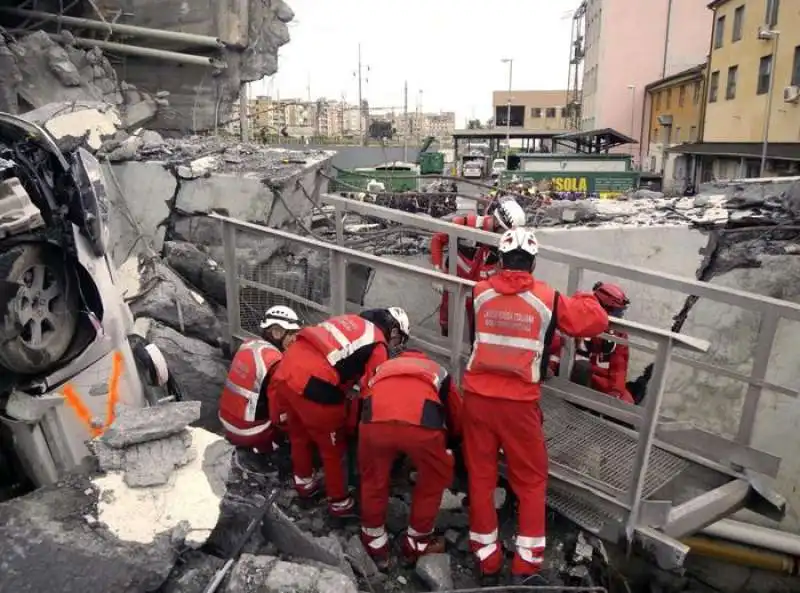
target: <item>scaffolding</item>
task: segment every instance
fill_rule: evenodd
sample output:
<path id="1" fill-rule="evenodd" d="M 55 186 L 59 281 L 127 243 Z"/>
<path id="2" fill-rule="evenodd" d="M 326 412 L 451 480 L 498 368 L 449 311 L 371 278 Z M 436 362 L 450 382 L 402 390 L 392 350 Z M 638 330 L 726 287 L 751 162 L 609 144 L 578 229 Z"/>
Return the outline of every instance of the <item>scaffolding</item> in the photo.
<path id="1" fill-rule="evenodd" d="M 587 1 L 583 0 L 580 5 L 575 11 L 572 18 L 572 26 L 570 48 L 569 75 L 568 79 L 566 100 L 568 121 L 568 130 L 580 131 L 582 112 L 582 69 L 585 52 L 584 45 L 585 19 L 587 7 Z"/>

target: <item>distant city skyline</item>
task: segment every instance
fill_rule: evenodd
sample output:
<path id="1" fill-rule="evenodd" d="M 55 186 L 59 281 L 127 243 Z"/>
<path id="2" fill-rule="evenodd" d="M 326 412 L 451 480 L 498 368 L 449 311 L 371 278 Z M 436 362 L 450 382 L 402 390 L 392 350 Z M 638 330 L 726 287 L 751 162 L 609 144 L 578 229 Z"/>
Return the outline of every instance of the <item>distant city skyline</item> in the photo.
<path id="1" fill-rule="evenodd" d="M 420 104 L 424 112 L 455 111 L 457 127 L 463 127 L 468 119 L 478 118 L 484 121 L 492 116 L 492 91 L 508 87 L 508 66 L 500 61 L 505 57 L 514 59 L 513 87 L 526 90 L 566 87 L 568 72 L 571 15 L 580 0 L 551 0 L 537 4 L 528 0 L 498 0 L 488 9 L 486 4 L 477 0 L 406 0 L 401 11 L 381 0 L 384 10 L 376 10 L 376 2 L 364 0 L 339 0 L 335 3 L 321 3 L 308 0 L 293 0 L 288 3 L 297 15 L 290 27 L 292 40 L 280 50 L 278 74 L 250 85 L 250 97 L 265 95 L 308 99 L 310 86 L 311 100 L 322 98 L 358 103 L 358 47 L 361 42 L 363 77 L 362 94 L 371 106 L 404 110 L 404 81 L 408 81 L 408 110 L 413 113 Z M 491 31 L 499 28 L 498 19 L 502 14 L 511 17 L 503 26 L 502 34 L 492 39 Z"/>

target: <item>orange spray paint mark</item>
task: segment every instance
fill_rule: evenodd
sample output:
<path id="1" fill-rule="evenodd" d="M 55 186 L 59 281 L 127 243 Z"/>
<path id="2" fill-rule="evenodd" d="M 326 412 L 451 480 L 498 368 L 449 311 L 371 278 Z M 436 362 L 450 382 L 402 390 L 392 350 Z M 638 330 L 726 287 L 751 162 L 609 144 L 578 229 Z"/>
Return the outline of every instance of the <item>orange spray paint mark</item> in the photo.
<path id="1" fill-rule="evenodd" d="M 119 351 L 115 351 L 113 355 L 112 364 L 112 373 L 109 382 L 109 395 L 107 401 L 106 423 L 105 428 L 108 428 L 114 422 L 116 407 L 119 400 L 119 386 L 120 380 L 123 370 L 123 357 Z"/>
<path id="2" fill-rule="evenodd" d="M 86 427 L 92 437 L 97 437 L 102 433 L 102 429 L 94 426 L 91 413 L 72 386 L 68 384 L 64 388 L 63 393 L 68 406 L 74 411 L 78 418 Z"/>

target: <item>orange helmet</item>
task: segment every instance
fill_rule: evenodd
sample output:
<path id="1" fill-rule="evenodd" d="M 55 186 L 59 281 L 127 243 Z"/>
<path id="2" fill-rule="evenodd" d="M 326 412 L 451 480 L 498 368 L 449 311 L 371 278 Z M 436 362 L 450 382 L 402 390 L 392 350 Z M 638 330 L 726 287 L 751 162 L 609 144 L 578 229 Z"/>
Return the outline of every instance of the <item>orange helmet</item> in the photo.
<path id="1" fill-rule="evenodd" d="M 593 292 L 600 303 L 606 310 L 623 310 L 631 303 L 627 297 L 622 288 L 615 284 L 602 282 L 598 282 L 593 287 Z"/>

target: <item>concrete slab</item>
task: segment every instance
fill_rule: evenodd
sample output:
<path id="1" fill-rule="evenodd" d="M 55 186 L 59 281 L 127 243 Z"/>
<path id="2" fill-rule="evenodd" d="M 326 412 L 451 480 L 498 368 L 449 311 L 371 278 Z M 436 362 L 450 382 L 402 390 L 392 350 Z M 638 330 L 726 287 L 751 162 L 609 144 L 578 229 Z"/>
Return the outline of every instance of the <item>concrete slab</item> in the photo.
<path id="1" fill-rule="evenodd" d="M 213 489 L 209 477 L 204 470 L 203 463 L 206 450 L 223 439 L 219 436 L 199 428 L 189 428 L 196 454 L 194 460 L 187 465 L 174 471 L 168 484 L 142 488 L 132 488 L 126 485 L 123 472 L 112 472 L 92 480 L 94 486 L 99 490 L 98 519 L 108 526 L 109 530 L 121 540 L 146 544 L 153 542 L 157 534 L 171 530 L 184 523 L 189 529 L 186 539 L 187 544 L 200 547 L 207 540 L 218 520 L 221 497 Z"/>
<path id="2" fill-rule="evenodd" d="M 221 174 L 208 177 L 182 181 L 175 204 L 177 210 L 188 214 L 218 212 L 224 212 L 233 217 L 249 221 L 267 221 L 274 199 L 273 193 L 263 185 L 261 176 L 253 173 L 243 175 L 233 174 Z"/>

